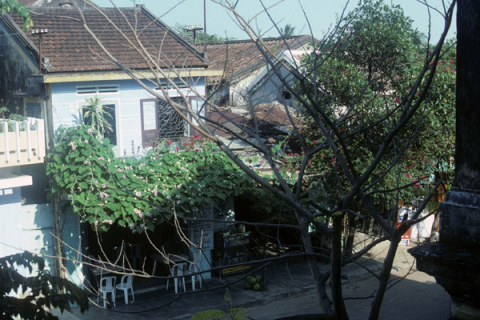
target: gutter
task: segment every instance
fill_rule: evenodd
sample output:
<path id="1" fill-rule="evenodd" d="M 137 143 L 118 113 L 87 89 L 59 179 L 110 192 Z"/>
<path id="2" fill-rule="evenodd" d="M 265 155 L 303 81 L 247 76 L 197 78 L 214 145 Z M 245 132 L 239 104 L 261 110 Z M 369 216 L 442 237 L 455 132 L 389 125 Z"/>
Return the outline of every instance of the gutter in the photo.
<path id="1" fill-rule="evenodd" d="M 43 75 L 43 83 L 54 83 L 77 82 L 105 81 L 108 80 L 131 80 L 130 76 L 124 72 L 119 70 L 120 71 L 114 71 L 108 72 L 103 71 L 97 72 L 81 72 L 74 73 L 70 72 L 66 73 L 51 73 Z M 165 76 L 158 74 L 156 75 L 160 78 L 164 78 L 170 76 L 174 78 L 179 77 L 214 77 L 223 75 L 223 70 L 208 69 L 202 68 L 197 69 L 191 69 L 171 71 L 167 70 L 165 72 Z M 152 79 L 155 75 L 150 71 L 139 71 L 134 73 L 141 79 Z"/>

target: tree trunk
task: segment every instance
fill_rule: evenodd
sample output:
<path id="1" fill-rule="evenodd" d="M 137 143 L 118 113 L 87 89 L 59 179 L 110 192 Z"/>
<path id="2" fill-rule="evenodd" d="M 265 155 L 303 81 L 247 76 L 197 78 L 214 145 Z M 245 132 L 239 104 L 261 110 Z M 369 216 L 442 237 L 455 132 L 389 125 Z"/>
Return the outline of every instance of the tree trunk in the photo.
<path id="1" fill-rule="evenodd" d="M 326 282 L 321 280 L 322 275 L 319 270 L 316 259 L 313 255 L 314 251 L 308 230 L 308 221 L 298 215 L 297 216 L 301 229 L 301 233 L 302 241 L 304 245 L 307 255 L 307 259 L 310 271 L 312 275 L 321 307 L 324 312 L 328 314 L 333 314 L 332 304 L 326 293 L 326 287 L 325 289 Z"/>
<path id="2" fill-rule="evenodd" d="M 61 230 L 60 211 L 60 195 L 57 193 L 55 193 L 52 198 L 53 227 L 54 237 L 54 248 L 56 257 L 55 262 L 56 276 L 61 278 L 65 278 L 65 269 L 62 257 L 63 257 L 63 245 L 62 240 L 63 238 Z"/>
<path id="3" fill-rule="evenodd" d="M 333 235 L 332 239 L 331 260 L 331 269 L 332 291 L 332 296 L 335 319 L 343 320 L 348 318 L 343 298 L 341 281 L 342 255 L 342 247 L 341 243 L 342 229 L 342 216 L 333 217 Z"/>
<path id="4" fill-rule="evenodd" d="M 376 320 L 379 318 L 379 314 L 388 283 L 397 249 L 400 241 L 400 235 L 397 235 L 396 231 L 392 238 L 387 255 L 384 262 L 380 276 L 380 281 L 377 293 L 373 302 L 371 308 L 369 320 Z"/>
<path id="5" fill-rule="evenodd" d="M 353 248 L 355 235 L 355 225 L 356 217 L 352 215 L 351 215 L 346 219 L 347 223 L 346 228 L 345 228 L 347 232 L 344 238 L 345 243 L 344 246 L 344 252 L 346 256 L 351 256 L 353 252 Z"/>

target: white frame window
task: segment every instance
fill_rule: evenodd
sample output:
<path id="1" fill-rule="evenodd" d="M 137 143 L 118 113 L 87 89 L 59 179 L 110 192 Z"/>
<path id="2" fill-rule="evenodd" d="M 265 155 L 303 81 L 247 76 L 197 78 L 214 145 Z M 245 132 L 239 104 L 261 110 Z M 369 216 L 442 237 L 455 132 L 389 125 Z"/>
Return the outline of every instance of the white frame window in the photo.
<path id="1" fill-rule="evenodd" d="M 76 87 L 76 91 L 77 95 L 84 95 L 101 94 L 118 93 L 119 91 L 119 85 L 88 85 L 84 86 L 78 86 Z"/>

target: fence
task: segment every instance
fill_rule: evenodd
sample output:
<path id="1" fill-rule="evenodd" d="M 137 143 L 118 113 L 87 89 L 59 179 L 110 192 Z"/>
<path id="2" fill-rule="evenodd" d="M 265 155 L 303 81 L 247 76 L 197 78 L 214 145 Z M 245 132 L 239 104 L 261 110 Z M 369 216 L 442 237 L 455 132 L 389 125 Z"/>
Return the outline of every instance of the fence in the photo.
<path id="1" fill-rule="evenodd" d="M 45 155 L 45 136 L 44 119 L 27 118 L 27 120 L 22 121 L 4 120 L 0 120 L 0 168 L 30 164 L 43 163 Z"/>

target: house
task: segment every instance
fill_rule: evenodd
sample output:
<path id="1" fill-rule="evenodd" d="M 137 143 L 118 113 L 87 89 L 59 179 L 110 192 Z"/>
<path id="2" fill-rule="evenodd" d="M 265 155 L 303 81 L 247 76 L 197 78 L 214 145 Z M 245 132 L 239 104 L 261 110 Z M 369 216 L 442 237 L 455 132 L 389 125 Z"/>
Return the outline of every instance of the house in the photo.
<path id="1" fill-rule="evenodd" d="M 78 6 L 82 8 L 84 8 L 87 6 L 85 2 L 81 0 L 18 0 L 24 5 L 30 7 L 53 7 L 60 8 L 58 7 L 68 8 L 72 8 L 74 3 Z"/>
<path id="2" fill-rule="evenodd" d="M 279 61 L 283 61 L 294 69 L 299 67 L 302 55 L 312 50 L 312 44 L 315 40 L 310 36 L 304 35 L 281 38 L 268 38 L 262 39 L 264 45 L 276 55 L 272 66 L 258 48 L 256 42 L 249 40 L 242 40 L 226 41 L 222 43 L 208 44 L 207 49 L 211 68 L 224 70 L 222 77 L 208 77 L 207 84 L 209 90 L 213 92 L 217 103 L 234 106 L 251 105 L 256 105 L 278 101 L 285 105 L 294 106 L 294 100 L 281 80 L 283 77 L 288 84 L 293 84 L 293 77 Z"/>
<path id="3" fill-rule="evenodd" d="M 0 15 L 0 101 L 11 110 L 17 109 L 28 116 L 31 124 L 36 130 L 16 130 L 12 138 L 5 125 L 0 139 L 9 142 L 7 146 L 0 144 L 0 211 L 3 221 L 0 228 L 0 257 L 21 250 L 26 250 L 53 255 L 55 242 L 51 233 L 55 228 L 54 220 L 59 219 L 63 228 L 63 240 L 72 248 L 85 248 L 85 231 L 80 225 L 78 215 L 68 212 L 54 219 L 52 209 L 45 196 L 47 187 L 44 158 L 45 150 L 52 147 L 55 130 L 61 126 L 76 126 L 82 119 L 81 107 L 87 104 L 86 99 L 98 96 L 104 105 L 109 106 L 113 131 L 107 135 L 114 147 L 116 156 L 123 156 L 148 145 L 158 138 L 186 136 L 191 133 L 188 125 L 175 113 L 169 105 L 159 100 L 121 70 L 118 64 L 112 63 L 83 26 L 80 14 L 70 6 L 52 7 L 29 7 L 35 27 L 28 32 L 23 30 L 20 18 L 16 16 Z M 202 101 L 199 96 L 205 94 L 205 76 L 219 76 L 221 72 L 209 69 L 206 55 L 189 44 L 142 5 L 131 8 L 122 8 L 120 12 L 113 8 L 104 8 L 105 17 L 95 9 L 85 8 L 82 13 L 89 26 L 105 47 L 126 67 L 133 71 L 149 89 L 160 92 L 160 88 L 151 79 L 155 76 L 140 55 L 105 18 L 113 20 L 131 41 L 135 39 L 129 28 L 133 24 L 139 31 L 139 38 L 151 56 L 155 57 L 161 70 L 168 73 L 155 71 L 163 87 L 174 100 L 182 94 L 190 100 L 194 108 L 200 108 Z M 71 279 L 79 284 L 83 282 L 82 266 L 68 262 L 67 266 Z M 165 76 L 170 76 L 181 92 L 173 89 Z M 65 246 L 65 256 L 72 257 L 76 252 Z M 9 160 L 1 161 L 2 151 L 4 157 L 9 156 Z M 13 122 L 9 126 L 21 127 Z M 34 162 L 32 154 L 37 157 Z"/>

